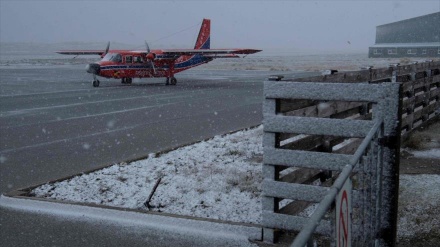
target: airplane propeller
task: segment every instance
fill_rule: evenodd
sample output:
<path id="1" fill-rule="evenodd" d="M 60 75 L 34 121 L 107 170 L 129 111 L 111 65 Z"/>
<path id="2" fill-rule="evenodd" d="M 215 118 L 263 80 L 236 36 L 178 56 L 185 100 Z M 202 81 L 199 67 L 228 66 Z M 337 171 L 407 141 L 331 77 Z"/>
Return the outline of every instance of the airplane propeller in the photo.
<path id="1" fill-rule="evenodd" d="M 153 53 L 151 53 L 149 46 L 147 42 L 148 41 L 145 41 L 146 49 L 147 49 L 147 53 L 146 57 L 149 62 L 150 60 L 151 65 L 153 69 L 154 74 L 156 74 L 156 71 L 153 60 L 155 59 L 156 55 Z"/>
<path id="2" fill-rule="evenodd" d="M 110 40 L 107 44 L 106 48 L 104 53 L 101 54 L 101 58 L 102 58 L 108 53 L 110 45 Z"/>
<path id="3" fill-rule="evenodd" d="M 110 45 L 110 41 L 109 41 L 106 47 L 105 54 L 107 54 L 109 50 Z"/>

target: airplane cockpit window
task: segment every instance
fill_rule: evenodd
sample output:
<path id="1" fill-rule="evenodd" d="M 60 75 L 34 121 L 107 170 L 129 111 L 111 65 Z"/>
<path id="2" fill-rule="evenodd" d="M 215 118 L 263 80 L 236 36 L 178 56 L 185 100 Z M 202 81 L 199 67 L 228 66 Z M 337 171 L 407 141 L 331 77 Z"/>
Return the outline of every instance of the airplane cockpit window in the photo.
<path id="1" fill-rule="evenodd" d="M 102 61 L 110 61 L 111 57 L 115 54 L 109 53 L 108 53 L 103 57 Z"/>
<path id="2" fill-rule="evenodd" d="M 130 56 L 125 56 L 125 62 L 128 63 L 132 63 L 132 58 L 134 57 Z"/>
<path id="3" fill-rule="evenodd" d="M 122 56 L 119 54 L 111 53 L 107 53 L 109 54 L 106 54 L 102 60 L 103 61 L 109 61 L 118 62 L 122 62 Z"/>
<path id="4" fill-rule="evenodd" d="M 115 54 L 111 59 L 111 61 L 118 62 L 122 62 L 122 56 L 119 54 Z"/>

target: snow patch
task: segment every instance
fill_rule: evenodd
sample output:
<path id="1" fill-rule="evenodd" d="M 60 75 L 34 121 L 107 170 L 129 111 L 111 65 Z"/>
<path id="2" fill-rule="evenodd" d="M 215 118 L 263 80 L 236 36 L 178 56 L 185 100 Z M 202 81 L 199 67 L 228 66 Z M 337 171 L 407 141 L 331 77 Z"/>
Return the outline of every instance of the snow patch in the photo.
<path id="1" fill-rule="evenodd" d="M 411 237 L 425 233 L 429 233 L 433 230 L 440 233 L 440 195 L 440 175 L 432 175 L 424 174 L 422 175 L 401 175 L 400 178 L 399 204 L 398 233 L 399 238 L 404 237 Z"/>
<path id="2" fill-rule="evenodd" d="M 248 223 L 261 223 L 261 201 L 260 197 L 262 176 L 261 171 L 262 153 L 262 140 L 263 128 L 260 127 L 246 131 L 242 131 L 226 136 L 217 136 L 210 140 L 181 148 L 159 156 L 151 153 L 147 159 L 125 164 L 119 164 L 88 174 L 75 177 L 71 179 L 52 184 L 45 184 L 33 190 L 34 196 L 66 201 L 83 202 L 135 209 L 142 209 L 147 198 L 151 192 L 156 181 L 161 177 L 161 181 L 150 202 L 151 210 L 176 214 Z"/>
<path id="3" fill-rule="evenodd" d="M 263 126 L 223 136 L 217 136 L 210 140 L 181 148 L 161 155 L 151 154 L 147 159 L 129 163 L 122 163 L 88 174 L 81 175 L 68 180 L 55 183 L 49 183 L 36 188 L 32 192 L 35 196 L 65 201 L 90 203 L 127 208 L 149 210 L 143 205 L 160 177 L 161 181 L 150 202 L 152 211 L 247 223 L 261 223 L 262 219 L 261 197 L 262 167 L 263 153 L 262 144 Z M 428 232 L 433 229 L 440 231 L 440 179 L 440 175 L 400 175 L 399 211 L 399 225 L 398 234 L 399 238 L 409 237 Z M 317 205 L 312 205 L 304 212 L 304 216 L 309 216 L 315 209 Z M 439 149 L 429 151 L 431 159 L 433 154 L 438 155 Z"/>
<path id="4" fill-rule="evenodd" d="M 410 151 L 415 157 L 422 158 L 440 159 L 440 149 L 428 149 L 430 150 L 414 151 Z"/>

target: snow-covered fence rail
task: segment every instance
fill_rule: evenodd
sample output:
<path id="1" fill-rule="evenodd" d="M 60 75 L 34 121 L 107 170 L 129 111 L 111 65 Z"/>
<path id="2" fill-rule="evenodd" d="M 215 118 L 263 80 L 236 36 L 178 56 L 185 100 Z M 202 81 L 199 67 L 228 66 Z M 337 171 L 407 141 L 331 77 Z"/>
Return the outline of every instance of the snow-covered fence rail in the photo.
<path id="1" fill-rule="evenodd" d="M 363 245 L 370 241 L 376 241 L 383 245 L 393 245 L 396 235 L 398 180 L 398 167 L 400 136 L 400 105 L 402 100 L 399 96 L 400 84 L 396 83 L 371 84 L 365 83 L 348 84 L 342 83 L 278 82 L 266 81 L 264 87 L 265 102 L 263 107 L 264 121 L 264 128 L 263 205 L 264 240 L 269 242 L 275 240 L 275 229 L 299 231 L 306 230 L 299 235 L 301 244 L 306 243 L 312 232 L 328 237 L 334 236 L 336 231 L 334 226 L 335 220 L 333 203 L 335 195 L 347 178 L 353 177 L 353 241 Z M 321 202 L 310 220 L 306 209 Z"/>
<path id="2" fill-rule="evenodd" d="M 416 129 L 435 117 L 439 114 L 440 102 L 440 61 L 427 61 L 420 63 L 414 63 L 406 65 L 393 64 L 386 68 L 380 68 L 376 69 L 370 68 L 358 71 L 353 71 L 337 73 L 322 76 L 294 79 L 298 82 L 328 82 L 351 83 L 358 83 L 367 82 L 371 83 L 396 82 L 402 84 L 403 97 L 402 110 L 402 135 L 405 139 L 410 132 Z M 284 102 L 282 111 L 285 112 L 295 110 L 296 103 L 290 104 Z M 313 104 L 305 104 L 305 106 L 312 106 Z"/>
<path id="3" fill-rule="evenodd" d="M 395 78 L 394 80 L 402 84 L 404 97 L 402 107 L 402 128 L 404 136 L 406 136 L 412 131 L 433 118 L 439 113 L 440 103 L 440 61 L 408 65 L 409 66 L 397 66 L 395 70 Z"/>

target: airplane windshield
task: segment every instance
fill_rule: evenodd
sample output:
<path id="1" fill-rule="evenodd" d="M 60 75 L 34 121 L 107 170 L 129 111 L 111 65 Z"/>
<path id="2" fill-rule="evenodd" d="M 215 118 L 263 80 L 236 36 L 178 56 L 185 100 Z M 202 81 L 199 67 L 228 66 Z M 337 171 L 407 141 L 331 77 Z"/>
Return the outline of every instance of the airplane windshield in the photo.
<path id="1" fill-rule="evenodd" d="M 106 54 L 102 60 L 103 61 L 109 61 L 118 62 L 122 62 L 122 56 L 120 54 L 114 53 L 110 53 Z"/>

